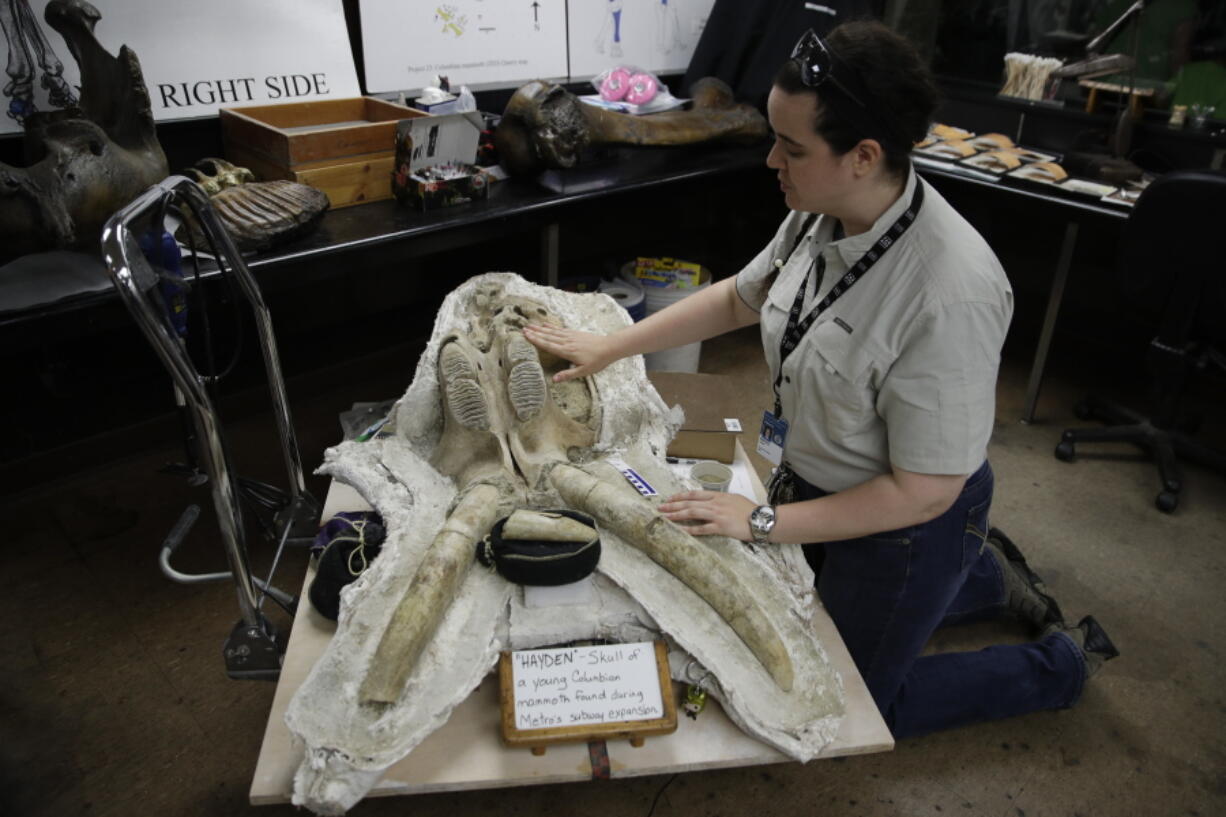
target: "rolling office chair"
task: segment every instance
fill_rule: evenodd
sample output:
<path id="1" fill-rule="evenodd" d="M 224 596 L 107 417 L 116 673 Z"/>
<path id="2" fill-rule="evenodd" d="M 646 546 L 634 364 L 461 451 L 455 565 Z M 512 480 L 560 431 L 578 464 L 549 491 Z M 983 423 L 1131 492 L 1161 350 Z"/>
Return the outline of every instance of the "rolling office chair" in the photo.
<path id="1" fill-rule="evenodd" d="M 1221 243 L 1226 207 L 1226 171 L 1174 171 L 1157 178 L 1140 196 L 1127 223 L 1121 251 L 1124 286 L 1128 294 L 1162 310 L 1157 334 L 1150 343 L 1148 361 L 1153 381 L 1153 412 L 1148 416 L 1093 395 L 1075 408 L 1079 419 L 1099 418 L 1109 424 L 1105 427 L 1066 429 L 1054 453 L 1059 460 L 1072 461 L 1077 442 L 1129 441 L 1150 453 L 1158 466 L 1162 487 L 1154 502 L 1161 511 L 1173 513 L 1178 503 L 1182 482 L 1177 456 L 1226 473 L 1226 454 L 1195 441 L 1186 430 L 1185 397 L 1189 375 L 1212 364 L 1226 369 L 1226 268 Z"/>

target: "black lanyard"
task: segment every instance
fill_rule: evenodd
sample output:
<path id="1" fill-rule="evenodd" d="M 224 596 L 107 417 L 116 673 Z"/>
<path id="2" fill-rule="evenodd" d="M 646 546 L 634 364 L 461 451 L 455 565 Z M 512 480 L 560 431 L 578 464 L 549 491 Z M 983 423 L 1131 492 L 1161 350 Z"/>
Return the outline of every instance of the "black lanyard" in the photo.
<path id="1" fill-rule="evenodd" d="M 909 206 L 893 225 L 886 230 L 878 240 L 832 288 L 828 294 L 801 321 L 800 316 L 811 269 L 806 274 L 797 291 L 780 347 L 779 372 L 773 384 L 775 398 L 774 417 L 782 417 L 782 407 L 779 389 L 783 376 L 783 365 L 787 358 L 796 348 L 816 319 L 832 305 L 863 276 L 910 227 L 919 213 L 923 197 L 923 183 L 917 178 L 914 194 Z M 824 256 L 820 260 L 824 271 Z"/>

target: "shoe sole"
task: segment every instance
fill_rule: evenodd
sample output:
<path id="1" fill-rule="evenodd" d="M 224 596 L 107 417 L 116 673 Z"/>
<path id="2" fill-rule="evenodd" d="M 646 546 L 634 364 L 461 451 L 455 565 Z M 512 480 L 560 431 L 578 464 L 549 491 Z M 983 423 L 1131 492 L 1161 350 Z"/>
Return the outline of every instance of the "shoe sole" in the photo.
<path id="1" fill-rule="evenodd" d="M 1091 652 L 1101 656 L 1105 662 L 1121 655 L 1119 651 L 1102 627 L 1092 615 L 1086 615 L 1077 626 L 1085 632 L 1085 641 L 1082 649 L 1086 652 Z"/>

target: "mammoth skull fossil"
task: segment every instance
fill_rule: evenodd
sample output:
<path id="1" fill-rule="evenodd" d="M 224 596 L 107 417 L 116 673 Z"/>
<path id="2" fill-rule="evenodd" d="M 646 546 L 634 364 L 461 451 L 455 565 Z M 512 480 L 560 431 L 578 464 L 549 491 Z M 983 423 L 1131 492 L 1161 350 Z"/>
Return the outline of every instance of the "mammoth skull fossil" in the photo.
<path id="1" fill-rule="evenodd" d="M 286 723 L 305 749 L 294 783 L 294 803 L 331 815 L 348 808 L 437 728 L 487 675 L 501 650 L 535 648 L 578 640 L 667 641 L 671 676 L 692 683 L 685 667 L 702 666 L 707 689 L 737 725 L 798 760 L 814 757 L 835 735 L 844 709 L 841 684 L 809 622 L 817 607 L 812 575 L 798 545 L 755 548 L 724 537 L 696 537 L 656 513 L 655 504 L 689 485 L 665 462 L 665 448 L 680 421 L 651 388 L 640 358 L 621 360 L 592 377 L 554 383 L 551 375 L 569 365 L 527 344 L 521 330 L 530 320 L 610 333 L 629 322 L 625 311 L 606 295 L 565 293 L 531 284 L 513 274 L 493 273 L 471 279 L 446 298 L 412 383 L 379 436 L 367 442 L 347 442 L 329 451 L 323 471 L 351 485 L 384 516 L 388 537 L 378 560 L 343 592 L 335 635 L 286 710 Z M 477 544 L 497 519 L 530 509 L 580 510 L 597 522 L 602 554 L 590 581 L 591 600 L 575 606 L 530 608 L 525 594 L 494 572 L 473 565 Z M 643 497 L 622 474 L 627 466 L 659 490 Z"/>

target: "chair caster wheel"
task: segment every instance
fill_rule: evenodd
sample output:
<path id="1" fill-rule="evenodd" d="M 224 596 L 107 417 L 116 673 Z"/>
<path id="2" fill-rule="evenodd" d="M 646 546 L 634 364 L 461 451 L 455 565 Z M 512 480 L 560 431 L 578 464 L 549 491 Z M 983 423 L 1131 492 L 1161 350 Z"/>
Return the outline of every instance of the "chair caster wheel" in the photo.
<path id="1" fill-rule="evenodd" d="M 1094 415 L 1091 404 L 1088 400 L 1082 400 L 1075 405 L 1074 409 L 1074 413 L 1077 418 L 1084 421 L 1092 419 Z"/>
<path id="2" fill-rule="evenodd" d="M 1166 491 L 1163 491 L 1157 495 L 1155 502 L 1156 507 L 1161 511 L 1165 513 L 1172 513 L 1177 507 L 1179 498 L 1178 494 Z"/>
<path id="3" fill-rule="evenodd" d="M 1055 457 L 1060 460 L 1068 462 L 1072 461 L 1075 455 L 1074 442 L 1063 439 L 1055 448 Z"/>

